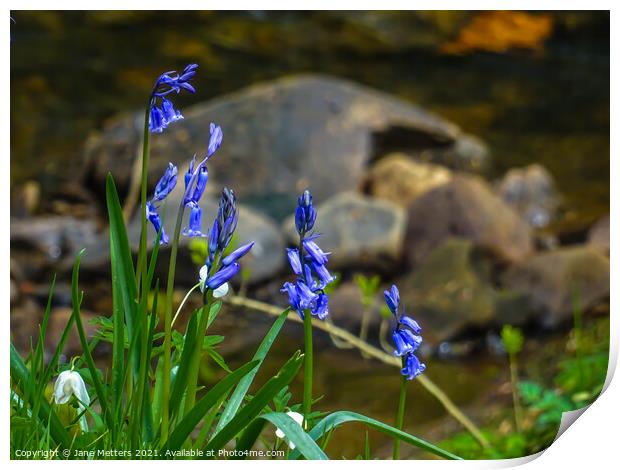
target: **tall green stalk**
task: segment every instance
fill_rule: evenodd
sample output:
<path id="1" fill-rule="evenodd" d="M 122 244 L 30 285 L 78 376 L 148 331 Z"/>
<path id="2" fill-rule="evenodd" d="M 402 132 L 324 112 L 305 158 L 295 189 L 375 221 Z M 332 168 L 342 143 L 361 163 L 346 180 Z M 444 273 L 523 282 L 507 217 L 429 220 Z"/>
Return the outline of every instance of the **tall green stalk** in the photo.
<path id="1" fill-rule="evenodd" d="M 312 399 L 313 365 L 313 346 L 312 317 L 310 311 L 306 310 L 304 313 L 304 335 L 305 353 L 304 376 L 303 407 L 304 423 L 306 430 L 309 426 L 309 416 L 311 412 Z"/>
<path id="2" fill-rule="evenodd" d="M 403 430 L 405 407 L 406 398 L 407 376 L 401 375 L 400 389 L 398 406 L 396 415 L 395 426 L 398 430 Z M 394 442 L 393 455 L 393 460 L 400 460 L 400 441 L 397 437 Z"/>

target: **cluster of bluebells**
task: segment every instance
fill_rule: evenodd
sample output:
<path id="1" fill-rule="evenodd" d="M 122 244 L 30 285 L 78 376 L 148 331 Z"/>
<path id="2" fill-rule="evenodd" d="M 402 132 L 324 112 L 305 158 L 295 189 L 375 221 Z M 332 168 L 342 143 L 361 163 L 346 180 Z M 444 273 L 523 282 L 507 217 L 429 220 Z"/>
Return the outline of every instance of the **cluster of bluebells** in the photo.
<path id="1" fill-rule="evenodd" d="M 288 295 L 290 305 L 299 315 L 303 319 L 305 310 L 310 310 L 311 314 L 323 320 L 328 314 L 328 296 L 324 291 L 325 287 L 335 279 L 327 269 L 328 253 L 324 252 L 315 242 L 319 235 L 310 233 L 314 226 L 317 214 L 313 206 L 311 193 L 307 190 L 299 197 L 295 217 L 295 223 L 300 242 L 298 248 L 287 249 L 287 254 L 290 265 L 294 273 L 297 277 L 294 283 L 286 282 L 280 291 Z"/>
<path id="2" fill-rule="evenodd" d="M 159 76 L 154 85 L 150 100 L 149 121 L 149 130 L 153 133 L 161 133 L 169 124 L 184 118 L 180 112 L 166 96 L 172 93 L 180 93 L 181 89 L 194 93 L 196 89 L 188 82 L 196 75 L 197 64 L 188 64 L 180 74 L 175 71 L 166 72 Z"/>
<path id="3" fill-rule="evenodd" d="M 394 354 L 402 358 L 403 362 L 403 368 L 401 372 L 409 380 L 413 379 L 424 372 L 426 365 L 420 361 L 414 353 L 422 343 L 421 328 L 415 320 L 405 315 L 404 312 L 399 312 L 399 308 L 400 300 L 398 288 L 393 284 L 392 287 L 384 292 L 386 303 L 396 320 L 396 324 L 392 334 L 392 338 L 396 347 Z"/>
<path id="4" fill-rule="evenodd" d="M 182 230 L 183 235 L 190 237 L 207 237 L 201 230 L 202 220 L 202 212 L 199 203 L 208 182 L 208 170 L 206 164 L 208 160 L 217 150 L 221 144 L 223 136 L 221 128 L 211 122 L 210 131 L 211 135 L 207 154 L 201 162 L 197 165 L 194 157 L 184 178 L 185 188 L 183 202 L 189 213 L 188 226 Z M 176 187 L 178 171 L 175 165 L 170 162 L 164 174 L 158 182 L 151 200 L 147 202 L 146 217 L 151 222 L 157 233 L 161 232 L 160 244 L 169 244 L 169 238 L 163 226 L 159 212 L 159 206 L 172 191 Z"/>
<path id="5" fill-rule="evenodd" d="M 229 246 L 238 222 L 238 214 L 235 195 L 232 189 L 224 188 L 220 201 L 217 216 L 214 220 L 209 234 L 208 251 L 204 266 L 200 269 L 200 276 L 201 290 L 208 288 L 224 296 L 227 291 L 227 282 L 238 273 L 240 267 L 238 260 L 250 251 L 255 242 L 250 242 L 241 246 L 228 255 L 222 258 L 224 252 Z M 224 290 L 216 291 L 225 285 Z"/>

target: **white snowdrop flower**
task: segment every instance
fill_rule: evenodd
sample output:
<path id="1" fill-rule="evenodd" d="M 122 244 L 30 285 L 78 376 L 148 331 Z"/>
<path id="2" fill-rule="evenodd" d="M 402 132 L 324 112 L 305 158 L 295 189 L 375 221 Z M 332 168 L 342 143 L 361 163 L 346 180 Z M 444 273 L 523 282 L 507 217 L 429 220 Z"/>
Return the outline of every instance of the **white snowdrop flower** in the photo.
<path id="1" fill-rule="evenodd" d="M 54 388 L 54 399 L 57 404 L 66 404 L 74 394 L 79 402 L 80 409 L 84 409 L 84 405 L 81 403 L 90 404 L 90 399 L 84 381 L 78 372 L 72 370 L 68 370 L 60 373 L 56 381 Z"/>
<path id="2" fill-rule="evenodd" d="M 301 427 L 304 419 L 302 415 L 297 412 L 291 411 L 285 413 L 299 424 Z M 278 428 L 277 427 L 275 433 L 277 437 L 281 439 L 285 439 L 287 443 L 289 447 L 291 450 L 295 449 L 295 444 L 286 440 L 284 432 Z"/>

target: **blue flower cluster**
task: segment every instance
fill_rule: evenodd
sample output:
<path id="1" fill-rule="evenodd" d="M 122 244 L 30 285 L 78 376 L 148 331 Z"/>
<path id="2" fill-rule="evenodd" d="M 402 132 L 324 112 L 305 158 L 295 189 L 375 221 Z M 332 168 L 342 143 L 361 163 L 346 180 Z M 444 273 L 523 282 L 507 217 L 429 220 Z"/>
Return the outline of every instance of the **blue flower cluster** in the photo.
<path id="1" fill-rule="evenodd" d="M 184 178 L 185 184 L 185 193 L 183 199 L 185 206 L 189 209 L 190 213 L 187 227 L 183 229 L 183 235 L 190 237 L 206 237 L 207 235 L 202 233 L 201 229 L 202 211 L 199 202 L 205 190 L 208 179 L 207 161 L 217 150 L 221 145 L 223 134 L 220 127 L 212 123 L 209 130 L 211 134 L 207 154 L 197 167 L 194 157 Z M 146 216 L 159 234 L 161 229 L 160 244 L 169 244 L 169 238 L 165 231 L 158 211 L 159 205 L 172 191 L 176 187 L 178 170 L 174 164 L 170 163 L 156 186 L 153 197 L 147 204 Z"/>
<path id="2" fill-rule="evenodd" d="M 153 133 L 161 133 L 169 124 L 184 118 L 179 110 L 174 108 L 173 104 L 166 96 L 174 92 L 178 94 L 181 90 L 185 90 L 194 93 L 196 89 L 188 82 L 196 75 L 197 64 L 190 64 L 186 66 L 181 74 L 177 74 L 176 71 L 165 72 L 156 80 L 150 100 L 149 123 L 149 130 Z"/>
<path id="3" fill-rule="evenodd" d="M 225 187 L 222 192 L 217 215 L 213 222 L 209 237 L 207 258 L 200 274 L 200 279 L 203 291 L 205 286 L 213 290 L 221 286 L 237 274 L 240 268 L 238 260 L 250 251 L 253 246 L 254 242 L 244 244 L 222 259 L 224 252 L 229 245 L 237 225 L 238 215 L 235 193 L 230 189 Z"/>
<path id="4" fill-rule="evenodd" d="M 401 372 L 410 381 L 425 371 L 426 365 L 420 361 L 414 353 L 422 343 L 421 328 L 415 320 L 398 311 L 400 302 L 399 292 L 397 286 L 393 285 L 389 290 L 384 291 L 385 300 L 388 307 L 396 319 L 396 325 L 391 336 L 397 349 L 394 354 L 403 358 L 403 368 Z"/>
<path id="5" fill-rule="evenodd" d="M 323 320 L 328 314 L 328 296 L 324 291 L 325 287 L 335 279 L 327 269 L 328 253 L 324 252 L 315 242 L 319 234 L 308 234 L 313 228 L 316 220 L 317 214 L 313 206 L 311 193 L 307 190 L 298 198 L 298 204 L 295 214 L 295 225 L 300 238 L 299 248 L 287 249 L 287 254 L 290 265 L 297 278 L 294 283 L 285 282 L 281 291 L 288 294 L 289 304 L 299 315 L 303 319 L 305 310 L 310 310 L 311 314 Z"/>

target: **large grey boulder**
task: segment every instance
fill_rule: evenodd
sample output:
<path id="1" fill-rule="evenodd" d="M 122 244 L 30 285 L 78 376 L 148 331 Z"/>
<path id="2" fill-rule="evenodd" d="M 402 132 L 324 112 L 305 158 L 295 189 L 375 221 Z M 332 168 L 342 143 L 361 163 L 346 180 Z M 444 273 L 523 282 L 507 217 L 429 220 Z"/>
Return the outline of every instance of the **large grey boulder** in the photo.
<path id="1" fill-rule="evenodd" d="M 458 167 L 479 166 L 487 154 L 486 147 L 474 137 L 466 135 L 455 125 L 415 105 L 392 96 L 345 80 L 319 75 L 304 75 L 285 78 L 249 87 L 229 95 L 183 109 L 185 119 L 169 127 L 164 134 L 151 137 L 150 184 L 154 185 L 169 160 L 178 163 L 207 150 L 209 122 L 221 124 L 224 135 L 223 145 L 210 162 L 211 180 L 236 190 L 242 202 L 267 208 L 270 214 L 281 220 L 288 214 L 297 194 L 307 187 L 311 188 L 316 202 L 320 202 L 337 192 L 357 189 L 371 159 L 399 148 L 414 156 L 445 160 Z M 94 187 L 103 190 L 105 175 L 111 170 L 120 189 L 128 186 L 133 159 L 141 152 L 142 112 L 116 121 L 107 126 L 100 135 L 90 139 L 86 151 L 89 162 L 87 180 Z"/>
<path id="2" fill-rule="evenodd" d="M 607 300 L 610 292 L 610 260 L 596 248 L 589 246 L 567 247 L 536 255 L 510 268 L 503 276 L 503 285 L 515 292 L 520 293 L 527 298 L 530 310 L 538 313 L 538 322 L 550 328 L 571 321 L 575 306 L 584 311 Z"/>
<path id="3" fill-rule="evenodd" d="M 315 231 L 322 236 L 316 241 L 324 251 L 331 252 L 329 264 L 329 269 L 339 269 L 355 267 L 388 268 L 398 263 L 401 259 L 406 221 L 405 210 L 390 202 L 372 198 L 355 192 L 346 192 L 339 194 L 316 206 L 318 214 Z M 295 230 L 294 218 L 291 216 L 282 224 L 288 240 L 293 245 L 298 243 L 298 236 Z"/>
<path id="4" fill-rule="evenodd" d="M 532 244 L 529 228 L 513 209 L 495 195 L 489 185 L 478 176 L 460 174 L 454 176 L 451 181 L 426 193 L 415 201 L 408 210 L 408 225 L 405 246 L 409 261 L 416 265 L 422 262 L 436 246 L 449 237 L 459 237 L 469 239 L 478 247 L 487 251 L 501 262 L 515 262 L 523 259 L 532 252 Z"/>

